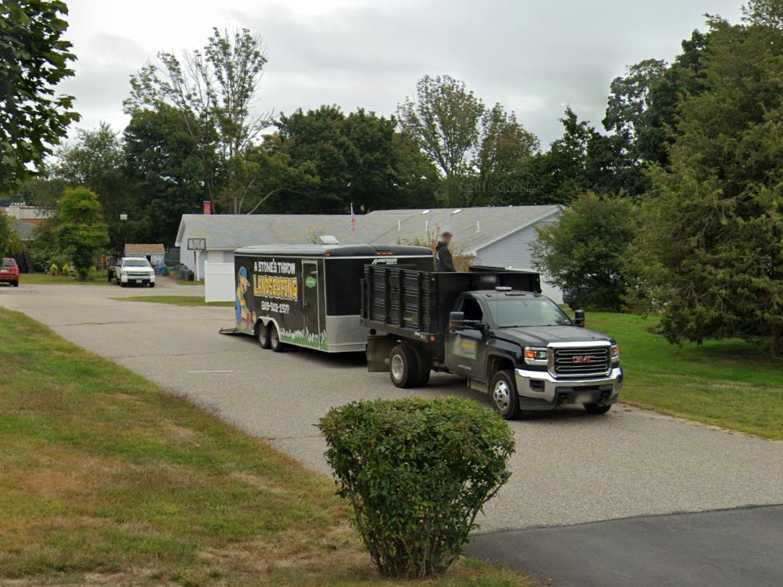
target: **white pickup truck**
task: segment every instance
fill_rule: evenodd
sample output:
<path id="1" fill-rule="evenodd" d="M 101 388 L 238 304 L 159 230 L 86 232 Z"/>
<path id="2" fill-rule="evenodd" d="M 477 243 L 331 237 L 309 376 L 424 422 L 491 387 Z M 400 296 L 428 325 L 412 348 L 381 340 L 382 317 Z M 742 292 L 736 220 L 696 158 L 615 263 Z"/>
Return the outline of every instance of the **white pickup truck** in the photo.
<path id="1" fill-rule="evenodd" d="M 123 257 L 111 271 L 114 278 L 121 287 L 125 287 L 132 284 L 144 286 L 154 287 L 156 278 L 154 269 L 146 258 L 140 257 Z"/>

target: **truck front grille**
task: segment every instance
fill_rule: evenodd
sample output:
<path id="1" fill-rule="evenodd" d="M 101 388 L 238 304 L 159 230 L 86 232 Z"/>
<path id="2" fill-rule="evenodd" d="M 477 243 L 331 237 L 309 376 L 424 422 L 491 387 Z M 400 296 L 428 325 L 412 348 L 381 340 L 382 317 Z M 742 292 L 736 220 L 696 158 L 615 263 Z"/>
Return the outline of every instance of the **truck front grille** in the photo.
<path id="1" fill-rule="evenodd" d="M 563 348 L 554 348 L 554 368 L 555 374 L 568 377 L 595 376 L 604 375 L 610 370 L 610 347 L 601 347 Z"/>
<path id="2" fill-rule="evenodd" d="M 150 274 L 146 272 L 138 273 L 128 272 L 127 275 L 129 279 L 148 279 L 150 278 Z"/>

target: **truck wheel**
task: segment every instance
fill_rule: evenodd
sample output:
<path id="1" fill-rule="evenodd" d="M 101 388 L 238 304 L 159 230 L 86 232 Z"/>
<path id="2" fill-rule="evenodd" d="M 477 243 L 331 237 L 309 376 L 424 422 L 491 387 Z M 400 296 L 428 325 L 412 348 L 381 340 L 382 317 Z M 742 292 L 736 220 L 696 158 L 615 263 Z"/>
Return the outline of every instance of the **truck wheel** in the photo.
<path id="1" fill-rule="evenodd" d="M 587 413 L 591 415 L 601 415 L 605 414 L 610 411 L 612 404 L 605 405 L 599 404 L 585 404 L 584 407 Z"/>
<path id="2" fill-rule="evenodd" d="M 269 349 L 271 345 L 269 326 L 264 325 L 260 321 L 256 329 L 256 334 L 258 342 L 262 349 Z"/>
<path id="3" fill-rule="evenodd" d="M 392 350 L 389 356 L 389 368 L 391 381 L 397 388 L 410 388 L 416 385 L 419 374 L 419 368 L 416 353 L 404 345 L 396 345 Z"/>
<path id="4" fill-rule="evenodd" d="M 494 407 L 505 420 L 513 420 L 518 418 L 520 414 L 519 403 L 514 376 L 511 371 L 498 371 L 491 380 L 490 389 L 490 394 Z"/>
<path id="5" fill-rule="evenodd" d="M 422 387 L 427 385 L 429 381 L 432 367 L 431 359 L 422 352 L 418 350 L 415 350 L 416 359 L 418 367 L 415 385 L 417 387 Z"/>
<path id="6" fill-rule="evenodd" d="M 285 348 L 284 344 L 281 342 L 278 331 L 274 324 L 270 324 L 268 328 L 269 330 L 269 334 L 270 348 L 275 352 L 283 352 Z"/>

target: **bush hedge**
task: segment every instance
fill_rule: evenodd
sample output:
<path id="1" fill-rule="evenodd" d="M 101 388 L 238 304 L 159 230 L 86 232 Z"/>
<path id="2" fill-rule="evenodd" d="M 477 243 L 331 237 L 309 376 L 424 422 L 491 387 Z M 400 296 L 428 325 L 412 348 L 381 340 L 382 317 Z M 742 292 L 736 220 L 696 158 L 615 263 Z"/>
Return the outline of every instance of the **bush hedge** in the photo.
<path id="1" fill-rule="evenodd" d="M 352 503 L 358 528 L 371 557 L 382 574 L 391 577 L 420 578 L 442 573 L 459 555 L 482 507 L 508 479 L 507 461 L 514 450 L 513 434 L 504 420 L 492 411 L 471 401 L 453 399 L 359 402 L 332 409 L 319 423 L 328 445 L 326 457 L 334 471 L 340 494 Z"/>

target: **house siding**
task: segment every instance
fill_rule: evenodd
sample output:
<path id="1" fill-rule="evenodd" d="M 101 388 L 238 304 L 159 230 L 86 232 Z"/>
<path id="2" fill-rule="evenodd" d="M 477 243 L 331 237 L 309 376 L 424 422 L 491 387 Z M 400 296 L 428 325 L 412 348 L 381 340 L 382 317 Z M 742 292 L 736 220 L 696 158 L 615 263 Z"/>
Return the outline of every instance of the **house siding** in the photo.
<path id="1" fill-rule="evenodd" d="M 496 242 L 479 249 L 476 254 L 476 264 L 493 266 L 512 267 L 519 269 L 534 269 L 531 245 L 537 241 L 537 228 L 556 222 L 559 218 L 559 214 L 545 219 L 533 225 L 516 232 Z M 562 304 L 562 292 L 555 286 L 542 280 L 542 291 L 557 302 Z"/>

